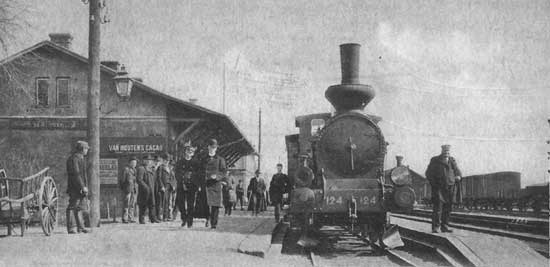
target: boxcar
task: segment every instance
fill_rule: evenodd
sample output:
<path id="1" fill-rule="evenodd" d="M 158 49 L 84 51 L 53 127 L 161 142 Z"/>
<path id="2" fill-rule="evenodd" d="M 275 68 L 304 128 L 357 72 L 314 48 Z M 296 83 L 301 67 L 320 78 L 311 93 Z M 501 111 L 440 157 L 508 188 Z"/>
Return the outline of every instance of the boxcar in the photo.
<path id="1" fill-rule="evenodd" d="M 487 174 L 467 176 L 462 178 L 461 185 L 462 195 L 463 199 L 482 199 L 486 198 L 503 199 L 510 199 L 517 198 L 519 195 L 521 183 L 521 173 L 517 172 L 497 172 Z"/>

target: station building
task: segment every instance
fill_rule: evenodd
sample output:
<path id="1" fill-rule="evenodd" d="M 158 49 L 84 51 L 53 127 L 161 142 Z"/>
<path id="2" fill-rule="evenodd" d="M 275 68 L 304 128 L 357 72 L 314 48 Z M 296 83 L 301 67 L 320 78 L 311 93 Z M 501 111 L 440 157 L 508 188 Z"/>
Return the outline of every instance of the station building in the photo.
<path id="1" fill-rule="evenodd" d="M 72 37 L 68 34 L 50 34 L 50 38 L 0 61 L 0 167 L 5 169 L 9 177 L 24 177 L 37 172 L 47 166 L 51 168 L 48 174 L 54 177 L 60 193 L 60 209 L 64 210 L 68 197 L 65 192 L 67 187 L 66 158 L 72 152 L 75 140 L 87 140 L 87 85 L 88 59 L 70 50 Z M 216 138 L 220 145 L 218 150 L 230 166 L 242 157 L 254 153 L 254 148 L 228 116 L 171 96 L 148 86 L 140 79 L 132 79 L 133 85 L 128 93 L 117 92 L 113 78 L 119 73 L 119 64 L 115 61 L 108 61 L 101 64 L 100 147 L 101 217 L 120 212 L 120 194 L 117 183 L 118 178 L 131 156 L 139 157 L 147 153 L 167 152 L 180 156 L 182 144 L 188 141 L 199 148 L 198 153 L 207 149 L 205 143 L 208 138 Z"/>

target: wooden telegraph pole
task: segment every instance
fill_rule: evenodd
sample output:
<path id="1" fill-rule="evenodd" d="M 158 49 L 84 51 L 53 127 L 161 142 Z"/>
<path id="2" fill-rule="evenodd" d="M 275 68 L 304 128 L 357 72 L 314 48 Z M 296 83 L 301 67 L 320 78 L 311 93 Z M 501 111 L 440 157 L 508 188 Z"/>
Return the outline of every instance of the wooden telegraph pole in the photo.
<path id="1" fill-rule="evenodd" d="M 261 120 L 262 116 L 261 113 L 261 108 L 259 108 L 259 119 L 258 130 L 259 128 L 258 137 L 258 170 L 262 169 L 261 168 L 260 165 L 261 167 L 261 122 L 262 124 Z"/>
<path id="2" fill-rule="evenodd" d="M 100 33 L 101 17 L 100 13 L 101 9 L 100 4 L 100 0 L 89 0 L 89 56 L 88 89 L 87 116 L 87 123 L 88 127 L 87 135 L 90 148 L 88 156 L 88 171 L 90 202 L 90 227 L 99 227 L 100 211 L 100 188 L 99 173 L 100 127 L 99 107 L 100 101 Z"/>

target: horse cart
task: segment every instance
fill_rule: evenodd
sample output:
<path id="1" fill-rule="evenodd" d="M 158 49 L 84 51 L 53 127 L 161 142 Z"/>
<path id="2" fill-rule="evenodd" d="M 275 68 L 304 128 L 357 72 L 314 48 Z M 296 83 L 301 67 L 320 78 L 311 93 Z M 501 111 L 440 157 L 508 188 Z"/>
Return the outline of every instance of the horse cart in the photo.
<path id="1" fill-rule="evenodd" d="M 28 226 L 35 223 L 40 223 L 44 233 L 48 237 L 56 227 L 57 221 L 58 202 L 59 196 L 57 187 L 53 178 L 47 174 L 49 169 L 48 167 L 39 172 L 28 177 L 24 178 L 12 178 L 7 176 L 5 170 L 0 169 L 0 225 L 6 225 L 8 230 L 8 235 L 12 235 L 14 225 L 19 225 L 21 229 L 21 236 L 23 236 Z"/>

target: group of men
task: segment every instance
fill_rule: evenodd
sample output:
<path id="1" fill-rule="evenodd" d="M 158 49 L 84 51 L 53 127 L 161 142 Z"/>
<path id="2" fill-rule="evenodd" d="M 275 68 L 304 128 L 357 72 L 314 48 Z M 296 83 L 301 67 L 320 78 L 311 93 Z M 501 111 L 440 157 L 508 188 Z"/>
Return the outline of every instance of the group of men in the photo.
<path id="1" fill-rule="evenodd" d="M 122 223 L 130 223 L 135 222 L 133 216 L 136 203 L 139 209 L 139 224 L 145 224 L 145 217 L 147 213 L 150 223 L 158 223 L 175 219 L 175 207 L 181 213 L 182 226 L 192 227 L 194 217 L 206 218 L 206 227 L 217 228 L 219 208 L 223 206 L 223 199 L 222 188 L 228 185 L 225 159 L 217 154 L 218 142 L 214 139 L 208 139 L 207 144 L 207 152 L 203 155 L 195 155 L 196 148 L 189 143 L 184 144 L 184 153 L 180 160 L 174 163 L 170 154 L 164 153 L 155 158 L 150 154 L 143 156 L 141 163 L 138 167 L 138 159 L 134 157 L 130 158 L 128 163 L 119 179 L 119 185 L 122 192 L 124 209 Z M 66 212 L 68 233 L 87 233 L 83 222 L 81 212 L 85 209 L 88 192 L 87 183 L 87 170 L 85 157 L 89 149 L 88 142 L 78 141 L 74 152 L 69 157 L 67 162 L 69 205 Z"/>
<path id="2" fill-rule="evenodd" d="M 174 205 L 180 210 L 182 226 L 192 227 L 194 217 L 206 218 L 206 227 L 217 228 L 219 208 L 225 205 L 226 215 L 230 215 L 230 210 L 235 208 L 237 201 L 243 210 L 244 188 L 241 181 L 235 186 L 234 180 L 228 180 L 227 170 L 225 160 L 216 153 L 218 145 L 216 139 L 209 139 L 208 144 L 208 154 L 201 156 L 195 156 L 196 148 L 189 143 L 184 145 L 184 156 L 173 165 L 169 154 L 162 154 L 155 163 L 154 158 L 150 155 L 143 156 L 141 165 L 137 166 L 138 158 L 131 158 L 119 182 L 123 195 L 124 204 L 123 223 L 134 222 L 133 216 L 136 200 L 139 207 L 139 223 L 144 224 L 147 210 L 150 223 L 158 223 L 162 220 L 174 220 Z M 454 158 L 450 156 L 450 145 L 442 145 L 441 154 L 432 158 L 426 171 L 426 176 L 431 185 L 433 207 L 432 232 L 452 232 L 449 226 L 449 218 L 456 191 L 456 185 L 460 180 L 462 175 Z M 75 152 L 69 156 L 67 163 L 69 203 L 66 212 L 68 234 L 87 233 L 82 218 L 82 210 L 86 205 L 86 198 L 88 194 L 85 156 L 90 148 L 85 141 L 77 141 Z M 275 208 L 275 220 L 279 221 L 283 195 L 290 192 L 292 186 L 288 176 L 282 173 L 282 164 L 277 164 L 277 173 L 272 177 L 269 191 L 272 204 Z M 261 211 L 265 198 L 266 187 L 258 169 L 248 185 L 249 199 L 249 209 L 256 215 Z"/>

